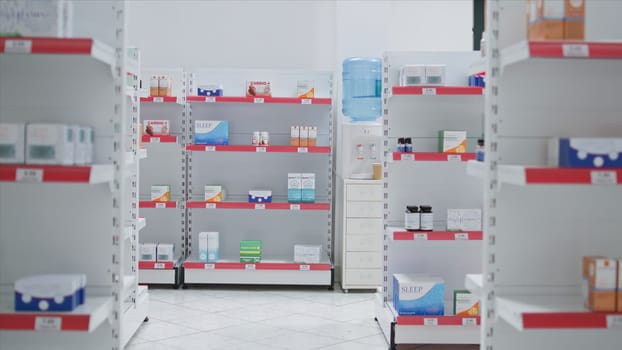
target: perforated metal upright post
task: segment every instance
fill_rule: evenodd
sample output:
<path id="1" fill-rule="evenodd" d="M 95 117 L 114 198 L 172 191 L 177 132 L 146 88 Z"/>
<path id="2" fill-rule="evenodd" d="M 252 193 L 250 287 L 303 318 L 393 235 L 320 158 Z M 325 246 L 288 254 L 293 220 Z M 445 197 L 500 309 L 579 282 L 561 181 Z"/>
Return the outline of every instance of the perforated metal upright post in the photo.
<path id="1" fill-rule="evenodd" d="M 180 141 L 181 153 L 181 163 L 180 161 L 181 171 L 180 186 L 182 194 L 182 198 L 180 202 L 180 223 L 181 233 L 180 237 L 181 245 L 181 257 L 183 261 L 190 256 L 189 247 L 188 226 L 188 222 L 187 218 L 189 213 L 186 204 L 187 201 L 191 199 L 189 195 L 188 174 L 187 166 L 188 164 L 188 153 L 184 146 L 192 141 L 188 129 L 189 123 L 188 119 L 189 111 L 189 106 L 186 100 L 189 91 L 188 86 L 189 82 L 187 73 L 184 71 L 181 78 L 182 89 L 181 90 L 181 98 L 178 102 L 183 103 L 183 107 L 181 117 L 181 137 Z"/>
<path id="2" fill-rule="evenodd" d="M 389 69 L 388 56 L 386 53 L 383 57 L 383 68 L 382 73 L 383 77 L 382 84 L 383 89 L 382 92 L 383 135 L 383 149 L 384 153 L 383 166 L 384 171 L 383 178 L 383 207 L 384 211 L 383 224 L 384 239 L 383 250 L 383 303 L 385 304 L 389 301 L 388 296 L 388 285 L 389 281 L 388 270 L 388 252 L 389 236 L 387 232 L 389 212 L 388 203 L 388 183 L 389 179 L 388 162 L 391 155 L 391 151 L 389 141 L 389 122 L 388 118 L 389 110 L 388 103 L 390 87 L 389 86 Z"/>
<path id="3" fill-rule="evenodd" d="M 328 215 L 328 235 L 327 250 L 330 259 L 334 267 L 334 250 L 333 243 L 334 239 L 333 222 L 334 205 L 333 194 L 335 189 L 333 169 L 334 163 L 334 145 L 333 130 L 334 118 L 333 103 L 331 103 L 329 107 L 328 131 L 330 152 L 328 158 L 328 200 L 330 208 Z M 333 98 L 333 74 L 330 74 L 329 83 L 329 96 Z"/>
<path id="4" fill-rule="evenodd" d="M 184 148 L 184 155 L 186 178 L 186 196 L 187 200 L 192 200 L 192 156 L 193 152 L 186 152 Z M 186 257 L 192 257 L 192 210 L 186 209 Z M 192 112 L 192 105 L 186 102 L 186 119 L 185 136 L 189 143 L 192 143 L 194 132 Z M 187 78 L 188 81 L 187 86 L 193 86 L 194 74 L 188 74 Z"/>
<path id="5" fill-rule="evenodd" d="M 131 101 L 130 105 L 128 109 L 131 120 L 130 126 L 131 144 L 131 151 L 134 162 L 132 163 L 134 174 L 131 179 L 130 184 L 130 191 L 131 195 L 129 207 L 129 214 L 131 221 L 130 248 L 131 274 L 137 277 L 138 271 L 138 257 L 137 259 L 138 239 L 139 235 L 137 222 L 139 218 L 139 179 L 138 152 L 140 148 L 140 142 L 138 138 L 139 132 L 139 123 L 140 107 L 139 98 L 137 94 L 140 78 L 140 71 L 132 72 Z M 128 49 L 128 55 L 137 62 L 136 69 L 140 68 L 140 56 L 137 49 Z M 128 296 L 134 305 L 136 303 L 137 293 L 137 285 L 135 282 L 131 287 Z"/>
<path id="6" fill-rule="evenodd" d="M 113 110 L 112 124 L 113 138 L 113 156 L 114 178 L 112 185 L 112 204 L 113 208 L 112 227 L 113 232 L 112 239 L 111 279 L 112 291 L 111 328 L 112 336 L 111 349 L 116 350 L 121 350 L 121 330 L 123 277 L 123 248 L 124 240 L 121 239 L 124 226 L 127 221 L 127 215 L 122 209 L 125 198 L 130 192 L 126 185 L 125 153 L 127 149 L 127 139 L 128 131 L 126 98 L 125 94 L 126 62 L 127 53 L 126 42 L 126 29 L 125 1 L 115 1 L 113 5 L 114 11 L 114 40 L 115 60 L 113 70 L 115 102 Z"/>
<path id="7" fill-rule="evenodd" d="M 487 2 L 486 55 L 488 59 L 486 78 L 485 121 L 485 140 L 484 207 L 484 231 L 483 278 L 482 297 L 483 295 L 481 349 L 488 350 L 493 350 L 494 338 L 494 324 L 496 315 L 495 300 L 495 277 L 497 272 L 496 259 L 497 211 L 497 196 L 499 187 L 498 176 L 499 148 L 499 122 L 500 124 L 498 101 L 498 94 L 500 75 L 500 51 L 498 43 L 499 37 L 500 0 L 493 0 Z"/>

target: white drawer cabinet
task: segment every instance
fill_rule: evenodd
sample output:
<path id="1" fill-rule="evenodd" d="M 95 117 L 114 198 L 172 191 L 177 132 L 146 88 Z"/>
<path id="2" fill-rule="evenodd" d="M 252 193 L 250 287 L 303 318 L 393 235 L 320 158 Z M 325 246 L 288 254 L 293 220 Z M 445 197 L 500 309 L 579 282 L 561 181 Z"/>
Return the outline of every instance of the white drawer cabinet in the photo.
<path id="1" fill-rule="evenodd" d="M 383 269 L 383 218 L 384 214 L 382 181 L 369 180 L 344 180 L 344 198 L 342 203 L 344 210 L 343 219 L 344 225 L 343 230 L 342 289 L 346 292 L 350 289 L 374 289 L 382 285 Z"/>

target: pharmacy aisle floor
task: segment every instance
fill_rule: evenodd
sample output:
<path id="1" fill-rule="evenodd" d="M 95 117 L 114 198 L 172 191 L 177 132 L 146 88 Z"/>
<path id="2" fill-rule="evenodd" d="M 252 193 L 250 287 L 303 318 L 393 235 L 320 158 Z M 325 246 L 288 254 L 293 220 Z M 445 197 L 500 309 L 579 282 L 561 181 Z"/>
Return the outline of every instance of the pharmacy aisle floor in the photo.
<path id="1" fill-rule="evenodd" d="M 210 287 L 185 289 L 150 289 L 150 306 L 149 319 L 131 340 L 126 350 L 207 350 L 218 349 L 237 350 L 291 349 L 302 350 L 320 349 L 327 350 L 387 350 L 388 346 L 374 319 L 375 293 L 351 292 L 347 294 L 338 289 L 329 292 L 326 288 L 288 288 Z M 403 346 L 399 349 L 432 349 L 426 346 Z"/>

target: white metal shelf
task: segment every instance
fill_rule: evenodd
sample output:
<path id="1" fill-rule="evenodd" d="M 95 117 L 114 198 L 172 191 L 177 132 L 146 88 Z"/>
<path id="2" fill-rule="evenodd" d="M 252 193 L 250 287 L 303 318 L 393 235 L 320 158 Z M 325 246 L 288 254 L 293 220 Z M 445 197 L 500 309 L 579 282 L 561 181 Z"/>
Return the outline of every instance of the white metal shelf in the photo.
<path id="1" fill-rule="evenodd" d="M 482 295 L 483 281 L 483 275 L 481 274 L 467 274 L 465 277 L 465 288 L 475 295 L 479 295 L 480 296 Z"/>

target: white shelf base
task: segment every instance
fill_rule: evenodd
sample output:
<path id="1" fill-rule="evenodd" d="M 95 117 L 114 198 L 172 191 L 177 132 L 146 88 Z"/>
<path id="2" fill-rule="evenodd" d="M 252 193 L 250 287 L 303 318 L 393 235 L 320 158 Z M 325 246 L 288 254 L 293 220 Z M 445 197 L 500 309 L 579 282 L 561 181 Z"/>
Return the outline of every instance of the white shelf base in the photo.
<path id="1" fill-rule="evenodd" d="M 140 269 L 138 275 L 140 284 L 167 284 L 172 285 L 176 284 L 176 269 Z"/>
<path id="2" fill-rule="evenodd" d="M 122 319 L 121 336 L 121 347 L 124 348 L 132 337 L 148 316 L 149 306 L 149 294 L 146 286 L 139 286 L 137 291 L 136 306 L 131 308 L 127 311 L 125 313 Z"/>
<path id="3" fill-rule="evenodd" d="M 184 283 L 189 284 L 232 284 L 267 285 L 331 285 L 331 270 L 309 271 L 283 270 L 222 270 L 218 269 L 212 270 L 190 269 L 184 269 Z"/>

